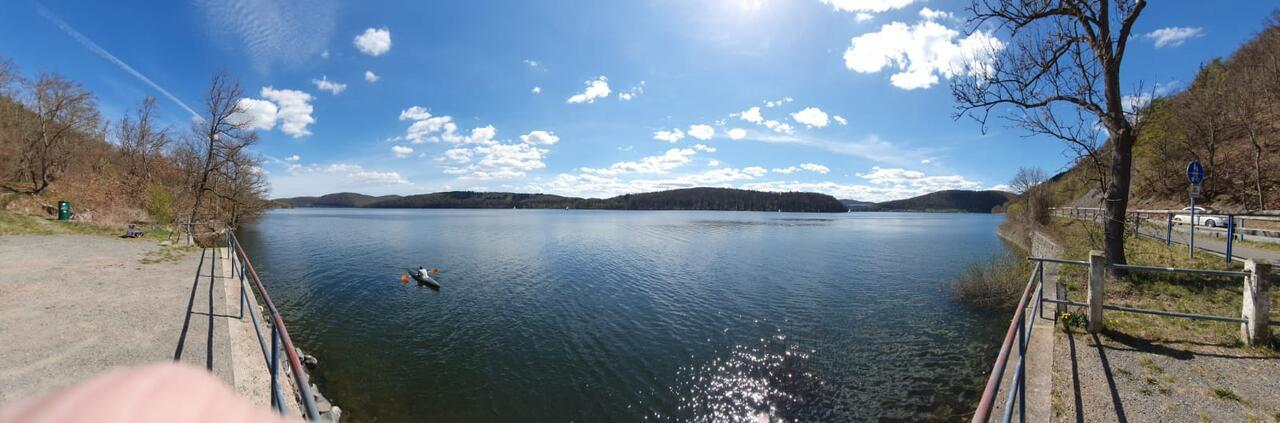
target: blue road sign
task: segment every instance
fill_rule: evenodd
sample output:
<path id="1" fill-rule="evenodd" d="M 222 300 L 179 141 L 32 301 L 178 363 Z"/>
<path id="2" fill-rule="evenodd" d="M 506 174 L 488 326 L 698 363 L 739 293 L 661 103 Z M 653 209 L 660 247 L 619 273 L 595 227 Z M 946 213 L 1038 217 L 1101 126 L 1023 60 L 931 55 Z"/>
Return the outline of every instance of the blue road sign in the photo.
<path id="1" fill-rule="evenodd" d="M 1204 169 L 1200 162 L 1192 160 L 1187 167 L 1187 177 L 1191 184 L 1199 185 L 1204 181 Z"/>

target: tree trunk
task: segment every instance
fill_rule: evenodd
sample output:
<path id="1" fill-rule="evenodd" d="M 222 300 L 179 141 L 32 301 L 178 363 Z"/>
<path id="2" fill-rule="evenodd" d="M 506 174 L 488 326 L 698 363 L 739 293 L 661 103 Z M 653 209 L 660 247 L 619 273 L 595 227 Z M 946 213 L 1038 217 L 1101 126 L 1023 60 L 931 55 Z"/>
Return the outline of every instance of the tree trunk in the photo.
<path id="1" fill-rule="evenodd" d="M 1127 201 L 1129 196 L 1131 177 L 1132 149 L 1137 137 L 1131 130 L 1125 129 L 1113 136 L 1110 141 L 1114 149 L 1111 169 L 1111 173 L 1104 200 L 1104 253 L 1109 264 L 1127 264 L 1124 246 L 1124 239 L 1127 210 Z M 1110 274 L 1115 275 L 1122 273 L 1111 269 Z"/>
<path id="2" fill-rule="evenodd" d="M 1250 128 L 1249 132 L 1251 141 L 1255 151 L 1254 159 L 1255 171 L 1255 180 L 1258 205 L 1258 210 L 1266 210 L 1266 206 L 1262 181 L 1263 176 L 1261 162 L 1261 158 L 1263 154 L 1263 148 L 1257 141 L 1256 128 Z"/>

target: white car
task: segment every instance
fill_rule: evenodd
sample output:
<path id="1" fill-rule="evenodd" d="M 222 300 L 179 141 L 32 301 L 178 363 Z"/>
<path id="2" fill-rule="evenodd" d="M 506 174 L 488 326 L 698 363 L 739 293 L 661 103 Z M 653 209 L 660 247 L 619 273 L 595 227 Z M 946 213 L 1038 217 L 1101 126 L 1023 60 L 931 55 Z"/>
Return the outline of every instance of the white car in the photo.
<path id="1" fill-rule="evenodd" d="M 1227 216 L 1215 215 L 1213 210 L 1197 206 L 1194 209 L 1196 225 L 1212 227 L 1225 227 L 1227 223 Z M 1191 213 L 1192 207 L 1186 207 L 1181 210 L 1181 213 L 1177 214 L 1172 218 L 1174 222 L 1180 224 L 1190 224 L 1192 220 Z"/>

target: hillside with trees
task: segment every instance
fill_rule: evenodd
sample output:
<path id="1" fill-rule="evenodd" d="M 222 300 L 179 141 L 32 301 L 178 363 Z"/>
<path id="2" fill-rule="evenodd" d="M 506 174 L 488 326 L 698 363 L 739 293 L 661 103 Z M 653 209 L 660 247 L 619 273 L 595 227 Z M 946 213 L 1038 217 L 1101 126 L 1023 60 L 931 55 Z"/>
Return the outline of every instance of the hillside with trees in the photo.
<path id="1" fill-rule="evenodd" d="M 883 202 L 875 204 L 878 210 L 887 211 L 914 211 L 947 212 L 991 213 L 1014 197 L 1014 194 L 1008 192 L 992 190 L 980 191 L 958 190 L 945 190 L 906 199 Z"/>
<path id="2" fill-rule="evenodd" d="M 638 194 L 630 194 L 604 199 L 569 197 L 546 194 L 533 194 L 459 191 L 403 196 L 373 197 L 350 193 L 334 194 L 318 197 L 298 197 L 274 200 L 295 207 L 357 207 L 380 208 L 467 208 L 490 209 L 502 208 L 545 209 L 673 210 L 763 211 L 806 212 L 843 212 L 847 210 L 837 199 L 825 194 L 794 192 L 767 192 L 722 188 L 691 188 Z M 336 202 L 320 200 L 334 196 L 361 199 L 357 201 Z"/>
<path id="3" fill-rule="evenodd" d="M 61 200 L 71 201 L 75 220 L 104 226 L 119 227 L 134 223 L 166 225 L 178 220 L 234 224 L 264 210 L 267 185 L 258 158 L 246 150 L 257 141 L 257 134 L 236 119 L 243 96 L 238 82 L 222 72 L 214 76 L 204 99 L 202 114 L 186 129 L 160 123 L 158 106 L 154 98 L 142 98 L 135 108 L 118 117 L 103 116 L 94 94 L 79 83 L 53 73 L 23 75 L 11 61 L 0 58 L 0 210 L 24 214 L 50 216 L 56 212 L 56 204 Z"/>

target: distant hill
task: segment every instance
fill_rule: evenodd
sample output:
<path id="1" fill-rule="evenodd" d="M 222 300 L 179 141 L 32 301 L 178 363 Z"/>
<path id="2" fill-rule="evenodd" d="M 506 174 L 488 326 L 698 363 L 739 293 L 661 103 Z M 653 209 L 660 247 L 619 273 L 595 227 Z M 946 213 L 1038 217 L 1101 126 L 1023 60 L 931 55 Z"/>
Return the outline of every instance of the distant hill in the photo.
<path id="1" fill-rule="evenodd" d="M 631 210 L 705 210 L 738 211 L 835 212 L 844 212 L 848 208 L 833 197 L 825 194 L 796 192 L 768 192 L 722 188 L 691 188 L 656 192 L 624 195 L 605 199 L 582 198 L 543 194 L 456 191 L 414 195 L 374 197 L 356 193 L 338 193 L 315 197 L 300 197 L 276 199 L 277 204 L 287 204 L 293 207 L 357 207 L 380 208 L 531 208 L 536 209 L 559 208 Z"/>
<path id="2" fill-rule="evenodd" d="M 906 199 L 883 202 L 876 204 L 878 210 L 889 211 L 914 211 L 947 212 L 992 213 L 993 209 L 1003 205 L 1016 196 L 1012 193 L 992 190 L 981 191 L 959 190 L 945 190 Z"/>
<path id="3" fill-rule="evenodd" d="M 877 203 L 873 202 L 863 201 L 848 199 L 841 199 L 840 202 L 848 209 L 857 211 L 860 210 L 871 210 L 878 209 Z"/>

